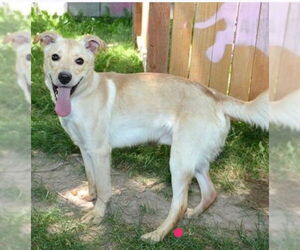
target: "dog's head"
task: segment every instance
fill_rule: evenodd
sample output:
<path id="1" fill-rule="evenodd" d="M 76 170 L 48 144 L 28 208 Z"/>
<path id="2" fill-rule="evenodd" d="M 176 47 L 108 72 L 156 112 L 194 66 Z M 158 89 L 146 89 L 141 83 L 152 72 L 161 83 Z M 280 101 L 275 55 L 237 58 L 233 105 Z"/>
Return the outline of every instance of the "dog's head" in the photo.
<path id="1" fill-rule="evenodd" d="M 9 34 L 7 34 L 4 38 L 3 42 L 12 44 L 13 47 L 16 52 L 17 56 L 16 65 L 16 69 L 19 80 L 20 81 L 25 81 L 25 83 L 23 84 L 31 85 L 31 53 L 31 41 L 30 32 L 29 32 L 23 31 L 25 32 L 17 32 Z"/>
<path id="2" fill-rule="evenodd" d="M 87 84 L 87 79 L 93 74 L 94 68 L 94 62 L 95 54 L 105 47 L 105 43 L 101 39 L 96 36 L 90 35 L 86 35 L 79 41 L 64 38 L 52 31 L 47 31 L 36 36 L 33 42 L 40 42 L 44 50 L 44 67 L 46 83 L 51 93 L 53 101 L 56 101 L 56 112 L 61 116 L 66 116 L 71 112 L 70 99 L 76 92 L 79 86 L 83 89 L 83 84 Z"/>

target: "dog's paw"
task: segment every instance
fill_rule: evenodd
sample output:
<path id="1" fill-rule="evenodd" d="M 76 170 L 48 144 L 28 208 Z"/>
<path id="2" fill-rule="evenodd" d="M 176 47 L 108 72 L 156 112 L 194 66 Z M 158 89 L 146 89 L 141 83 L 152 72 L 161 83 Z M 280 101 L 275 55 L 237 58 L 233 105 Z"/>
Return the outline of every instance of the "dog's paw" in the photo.
<path id="1" fill-rule="evenodd" d="M 199 216 L 198 215 L 194 209 L 188 208 L 187 209 L 185 213 L 185 218 L 191 219 L 189 218 L 191 218 Z"/>
<path id="2" fill-rule="evenodd" d="M 141 236 L 141 240 L 146 241 L 144 242 L 155 243 L 160 242 L 163 238 L 162 232 L 161 234 L 160 232 L 156 230 L 156 231 L 151 232 L 143 235 Z"/>
<path id="3" fill-rule="evenodd" d="M 96 200 L 97 198 L 96 194 L 87 194 L 83 196 L 82 199 L 88 202 L 91 202 Z"/>
<path id="4" fill-rule="evenodd" d="M 81 218 L 81 222 L 84 223 L 89 224 L 87 223 L 95 224 L 99 224 L 101 223 L 103 219 L 103 215 L 100 213 L 99 212 L 99 211 L 94 208 L 85 215 Z"/>

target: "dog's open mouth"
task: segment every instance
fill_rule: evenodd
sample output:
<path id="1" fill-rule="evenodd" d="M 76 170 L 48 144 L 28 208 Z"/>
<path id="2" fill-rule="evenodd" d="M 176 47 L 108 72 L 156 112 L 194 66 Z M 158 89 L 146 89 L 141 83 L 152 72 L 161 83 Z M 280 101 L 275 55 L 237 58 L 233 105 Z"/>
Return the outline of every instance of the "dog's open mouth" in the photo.
<path id="1" fill-rule="evenodd" d="M 53 93 L 54 91 L 55 97 L 57 100 L 58 90 L 58 86 L 57 86 L 52 83 Z M 75 86 L 71 87 L 70 95 L 72 95 L 75 91 L 78 85 L 79 85 L 79 81 Z M 65 87 L 63 88 L 67 88 L 69 87 Z"/>
<path id="2" fill-rule="evenodd" d="M 53 91 L 56 99 L 57 101 L 58 89 L 59 87 L 55 85 L 54 84 L 52 79 L 50 75 Z M 82 81 L 83 77 L 81 77 L 81 78 L 77 84 L 75 86 L 71 87 L 70 95 L 72 96 L 72 95 L 75 91 L 81 81 Z M 69 87 L 64 87 L 67 88 Z"/>
<path id="3" fill-rule="evenodd" d="M 55 111 L 59 116 L 63 117 L 68 116 L 71 112 L 71 96 L 74 92 L 82 80 L 83 78 L 82 76 L 81 78 L 75 86 L 71 87 L 62 86 L 58 86 L 54 85 L 51 75 L 49 75 L 51 80 L 52 86 L 56 101 L 55 107 Z"/>

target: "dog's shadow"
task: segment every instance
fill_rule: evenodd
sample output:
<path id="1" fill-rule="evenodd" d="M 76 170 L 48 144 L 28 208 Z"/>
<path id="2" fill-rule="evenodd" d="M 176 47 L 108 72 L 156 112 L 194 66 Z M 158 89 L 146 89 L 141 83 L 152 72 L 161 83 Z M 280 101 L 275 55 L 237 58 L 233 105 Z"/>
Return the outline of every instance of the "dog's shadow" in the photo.
<path id="1" fill-rule="evenodd" d="M 138 225 L 145 225 L 151 228 L 156 228 L 167 217 L 171 202 L 171 188 L 167 185 L 160 182 L 152 178 L 148 180 L 145 176 L 139 179 L 138 177 L 130 177 L 127 173 L 112 169 L 112 190 L 113 194 L 107 209 L 107 215 L 114 215 L 128 223 Z M 60 198 L 56 201 L 62 205 L 72 209 L 75 216 L 79 218 L 84 215 L 87 211 L 93 207 L 93 202 L 89 202 L 83 199 L 88 192 L 88 188 L 81 157 L 76 156 L 69 157 L 65 165 L 53 171 L 34 174 L 33 179 L 41 178 L 44 184 L 51 190 L 57 192 Z M 258 220 L 257 215 L 257 211 L 250 207 L 245 207 L 244 202 L 248 195 L 219 193 L 217 200 L 212 206 L 197 218 L 185 219 L 179 223 L 184 226 L 191 223 L 199 225 L 216 226 L 223 228 L 234 228 L 238 225 L 243 224 L 247 230 L 255 230 Z M 189 207 L 194 207 L 199 203 L 201 197 L 198 186 L 192 186 L 189 196 Z M 43 168 L 52 168 L 56 163 L 55 159 L 51 161 L 45 166 L 45 156 L 33 157 L 33 165 L 43 166 Z M 262 219 L 267 220 L 266 216 Z"/>

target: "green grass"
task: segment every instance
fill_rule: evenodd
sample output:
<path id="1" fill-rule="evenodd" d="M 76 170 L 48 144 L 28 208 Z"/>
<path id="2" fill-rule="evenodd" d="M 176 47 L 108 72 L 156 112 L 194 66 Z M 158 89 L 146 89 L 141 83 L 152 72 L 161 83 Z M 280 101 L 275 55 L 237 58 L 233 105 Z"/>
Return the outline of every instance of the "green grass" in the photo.
<path id="1" fill-rule="evenodd" d="M 52 203 L 56 201 L 57 199 L 57 195 L 52 192 L 42 183 L 34 182 L 34 183 L 31 190 L 32 196 L 33 199 L 37 201 L 46 201 L 50 203 Z"/>
<path id="2" fill-rule="evenodd" d="M 28 233 L 22 232 L 22 228 L 25 226 L 29 228 L 30 224 L 30 213 L 26 212 L 19 212 L 1 211 L 0 216 L 0 249 L 5 249 L 10 250 L 14 249 L 17 250 L 30 249 L 30 235 L 28 231 Z"/>
<path id="3" fill-rule="evenodd" d="M 1 5 L 0 8 L 0 36 L 6 35 L 7 33 L 11 33 L 23 30 L 28 30 L 30 27 L 30 18 L 26 16 L 24 16 L 21 12 L 17 11 L 10 10 L 10 9 L 3 5 Z"/>
<path id="4" fill-rule="evenodd" d="M 281 230 L 270 230 L 271 235 L 270 240 L 270 246 L 274 249 L 299 249 L 300 241 L 300 236 L 297 209 L 295 204 L 299 204 L 299 196 L 295 199 L 298 195 L 300 171 L 299 165 L 300 155 L 300 133 L 289 129 L 275 126 L 271 126 L 269 131 L 270 133 L 270 170 L 272 174 L 271 179 L 272 186 L 276 193 L 272 195 L 271 201 L 279 202 L 281 207 L 280 212 L 278 209 L 280 216 L 277 222 Z"/>
<path id="5" fill-rule="evenodd" d="M 19 179 L 17 172 L 14 179 L 7 177 L 7 174 L 2 173 L 3 169 L 7 170 L 9 165 L 14 172 L 15 164 L 19 160 L 4 158 L 11 153 L 16 153 L 17 159 L 22 154 L 28 155 L 30 152 L 30 116 L 29 109 L 22 92 L 17 83 L 15 64 L 15 53 L 10 45 L 2 43 L 3 38 L 9 33 L 17 31 L 29 29 L 29 19 L 23 16 L 20 12 L 12 11 L 1 5 L 0 8 L 0 59 L 1 63 L 0 70 L 0 158 L 4 155 L 0 169 L 0 249 L 5 249 L 9 250 L 14 249 L 30 249 L 30 233 L 25 231 L 30 228 L 29 196 L 24 192 L 24 188 L 18 187 L 17 182 Z"/>
<path id="6" fill-rule="evenodd" d="M 32 35 L 48 30 L 56 30 L 67 37 L 76 37 L 86 33 L 96 34 L 109 44 L 111 48 L 97 56 L 95 67 L 96 71 L 112 71 L 129 73 L 142 71 L 142 65 L 131 39 L 131 18 L 114 19 L 110 17 L 95 18 L 79 17 L 72 17 L 67 14 L 63 16 L 51 16 L 44 12 L 38 13 L 34 8 L 32 14 Z M 214 181 L 219 184 L 225 190 L 234 191 L 235 187 L 240 186 L 240 182 L 246 179 L 258 179 L 267 175 L 268 163 L 268 134 L 243 123 L 235 122 L 230 132 L 224 151 L 212 165 Z M 32 94 L 32 149 L 40 150 L 49 154 L 58 154 L 65 156 L 79 151 L 62 128 L 54 112 L 54 107 L 44 83 L 42 66 L 43 54 L 39 46 L 34 46 L 32 50 L 32 79 L 33 83 Z M 113 166 L 118 169 L 126 171 L 133 175 L 138 174 L 155 175 L 163 181 L 171 182 L 168 168 L 169 154 L 169 146 L 142 145 L 137 147 L 113 150 Z"/>
<path id="7" fill-rule="evenodd" d="M 131 18 L 127 17 L 116 19 L 109 17 L 94 18 L 78 17 L 72 17 L 67 14 L 60 16 L 51 16 L 44 12 L 38 12 L 35 8 L 32 11 L 32 35 L 48 30 L 55 30 L 64 36 L 76 38 L 84 34 L 96 34 L 108 44 L 109 48 L 97 56 L 95 64 L 96 71 L 113 71 L 126 73 L 139 72 L 143 70 L 142 65 L 131 39 Z M 54 113 L 54 106 L 50 98 L 49 92 L 44 83 L 43 68 L 43 54 L 41 49 L 38 45 L 34 45 L 32 49 L 32 148 L 44 151 L 50 154 L 58 153 L 64 156 L 78 151 L 61 127 L 59 123 L 58 119 Z"/>
<path id="8" fill-rule="evenodd" d="M 33 210 L 32 215 L 32 249 L 51 249 L 55 250 L 62 249 L 85 249 L 84 246 L 85 244 L 78 239 L 78 237 L 86 227 L 86 226 L 78 222 L 71 218 L 64 215 L 61 209 L 56 208 L 46 211 L 41 211 Z"/>
<path id="9" fill-rule="evenodd" d="M 217 159 L 211 165 L 211 172 L 214 183 L 219 184 L 223 190 L 233 191 L 237 188 L 241 186 L 241 182 L 253 180 L 254 181 L 267 177 L 268 171 L 268 135 L 267 133 L 243 123 L 235 122 L 231 129 L 224 149 Z M 125 171 L 132 175 L 138 175 L 138 174 L 158 177 L 161 181 L 165 181 L 169 183 L 171 179 L 168 167 L 170 147 L 163 145 L 144 145 L 122 149 L 115 149 L 113 152 L 113 166 L 117 169 Z"/>
<path id="10" fill-rule="evenodd" d="M 201 227 L 190 224 L 185 226 L 186 236 L 176 240 L 171 234 L 162 242 L 153 246 L 139 240 L 140 236 L 151 229 L 125 223 L 115 216 L 108 216 L 105 220 L 106 230 L 104 236 L 94 238 L 87 242 L 81 240 L 81 236 L 88 233 L 90 229 L 80 223 L 73 217 L 64 216 L 64 211 L 58 209 L 49 211 L 35 210 L 32 215 L 33 229 L 32 233 L 33 249 L 102 249 L 112 247 L 116 249 L 268 249 L 268 233 L 259 227 L 253 234 L 245 234 L 244 229 L 238 229 L 234 232 L 221 230 L 216 227 Z M 113 71 L 125 73 L 139 72 L 143 71 L 142 65 L 131 39 L 131 19 L 127 17 L 119 19 L 115 19 L 108 16 L 99 18 L 72 17 L 67 14 L 63 16 L 51 16 L 44 12 L 39 13 L 33 8 L 32 15 L 32 35 L 48 30 L 55 30 L 68 37 L 78 37 L 86 33 L 96 34 L 110 46 L 107 50 L 97 56 L 95 66 L 96 71 Z M 239 122 L 234 122 L 224 149 L 211 167 L 211 173 L 213 180 L 221 190 L 232 192 L 244 186 L 246 182 L 254 182 L 268 177 L 268 133 Z M 45 87 L 42 67 L 43 61 L 43 54 L 41 49 L 38 45 L 34 45 L 32 51 L 32 149 L 44 152 L 50 155 L 59 155 L 64 158 L 73 153 L 80 152 L 61 127 L 54 111 L 54 106 L 50 99 L 49 91 Z M 113 150 L 112 163 L 114 168 L 127 173 L 132 176 L 155 177 L 160 181 L 170 184 L 170 175 L 168 167 L 170 146 L 148 144 L 134 147 Z M 33 196 L 42 201 L 47 195 L 49 190 L 44 187 L 39 187 L 33 190 Z M 47 229 L 52 224 L 59 224 L 60 231 L 56 233 L 49 233 Z M 140 208 L 146 213 L 152 213 L 145 207 Z"/>
<path id="11" fill-rule="evenodd" d="M 270 166 L 275 170 L 273 171 L 282 174 L 290 172 L 295 172 L 299 174 L 300 172 L 299 164 L 300 150 L 300 133 L 291 130 L 286 128 L 271 126 L 270 129 Z M 285 175 L 282 176 L 285 178 Z"/>
<path id="12" fill-rule="evenodd" d="M 28 105 L 25 100 L 22 92 L 17 83 L 15 64 L 15 53 L 10 45 L 1 43 L 0 44 L 0 61 L 6 63 L 1 63 L 0 72 L 0 129 L 0 150 L 15 150 L 21 152 L 26 148 L 26 153 L 28 153 L 27 149 L 29 148 L 30 142 L 30 115 Z M 24 17 L 21 13 L 15 11 L 11 11 L 0 6 L 0 42 L 10 31 L 10 33 L 21 30 L 29 29 L 28 18 Z"/>
<path id="13" fill-rule="evenodd" d="M 29 198 L 28 194 L 25 194 L 22 189 L 17 187 L 17 186 L 10 184 L 6 183 L 8 184 L 6 186 L 1 188 L 0 196 L 0 200 L 3 202 L 4 200 L 9 201 L 28 201 L 29 203 Z M 2 186 L 4 186 L 3 184 Z"/>
<path id="14" fill-rule="evenodd" d="M 66 216 L 70 211 L 63 208 L 55 208 L 46 211 L 34 210 L 32 216 L 32 249 L 53 249 L 57 250 L 64 249 L 161 249 L 219 249 L 225 250 L 240 249 L 252 249 L 261 250 L 268 249 L 268 237 L 267 232 L 262 229 L 262 225 L 258 223 L 255 231 L 251 233 L 246 233 L 243 227 L 238 227 L 234 230 L 229 230 L 225 231 L 215 226 L 211 227 L 197 226 L 192 223 L 182 226 L 185 232 L 183 237 L 177 239 L 171 234 L 166 237 L 164 241 L 153 245 L 140 240 L 141 235 L 150 231 L 150 228 L 130 224 L 123 222 L 117 215 L 108 215 L 105 219 L 101 228 L 97 229 L 93 229 L 80 223 L 71 216 Z M 96 235 L 90 236 L 92 230 L 96 230 Z"/>
<path id="15" fill-rule="evenodd" d="M 268 249 L 268 237 L 264 231 L 258 226 L 256 231 L 252 234 L 246 234 L 242 227 L 235 230 L 229 230 L 226 232 L 216 226 L 209 227 L 201 226 L 203 227 L 197 226 L 192 223 L 182 226 L 184 232 L 184 236 L 177 239 L 171 234 L 166 237 L 163 242 L 160 242 L 154 245 L 141 241 L 140 238 L 143 234 L 151 231 L 151 229 L 128 224 L 123 222 L 118 218 L 111 216 L 106 219 L 105 224 L 109 223 L 111 227 L 106 234 L 117 245 L 116 249 L 192 249 L 248 249 Z M 131 234 L 131 238 L 127 236 Z"/>

